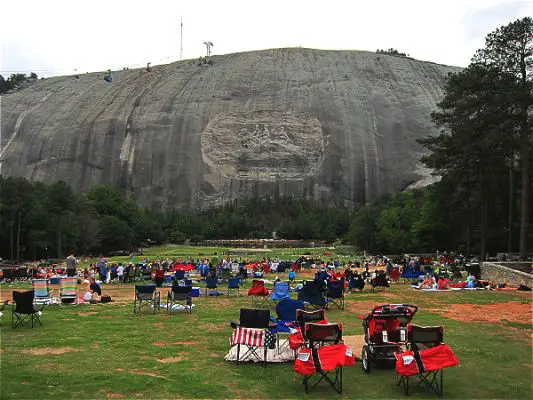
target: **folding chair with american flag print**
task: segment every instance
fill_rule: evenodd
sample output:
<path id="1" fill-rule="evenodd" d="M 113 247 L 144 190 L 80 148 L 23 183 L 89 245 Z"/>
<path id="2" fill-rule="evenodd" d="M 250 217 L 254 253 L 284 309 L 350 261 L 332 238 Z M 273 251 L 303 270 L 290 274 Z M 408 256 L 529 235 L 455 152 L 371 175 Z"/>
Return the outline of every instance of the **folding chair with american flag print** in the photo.
<path id="1" fill-rule="evenodd" d="M 234 331 L 230 339 L 231 346 L 237 346 L 237 361 L 243 361 L 254 358 L 266 366 L 267 356 L 267 349 L 275 345 L 273 338 L 274 336 L 270 329 L 270 310 L 240 309 L 240 319 L 239 323 L 231 322 Z M 246 348 L 241 355 L 241 346 L 245 346 Z"/>

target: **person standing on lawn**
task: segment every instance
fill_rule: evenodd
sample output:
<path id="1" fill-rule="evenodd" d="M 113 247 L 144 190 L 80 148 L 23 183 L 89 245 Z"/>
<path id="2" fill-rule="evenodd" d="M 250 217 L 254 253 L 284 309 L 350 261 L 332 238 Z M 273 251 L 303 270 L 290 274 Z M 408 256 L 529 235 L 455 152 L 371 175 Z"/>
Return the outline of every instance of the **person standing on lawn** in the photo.
<path id="1" fill-rule="evenodd" d="M 66 259 L 66 264 L 67 276 L 72 277 L 76 276 L 76 270 L 78 262 L 74 255 L 74 254 L 73 250 Z"/>

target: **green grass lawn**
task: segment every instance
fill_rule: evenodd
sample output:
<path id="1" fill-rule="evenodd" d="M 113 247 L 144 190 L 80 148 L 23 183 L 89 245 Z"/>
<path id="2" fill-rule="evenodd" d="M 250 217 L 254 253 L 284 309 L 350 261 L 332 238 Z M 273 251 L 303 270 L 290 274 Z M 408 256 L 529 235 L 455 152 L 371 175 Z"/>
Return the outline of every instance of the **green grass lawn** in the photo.
<path id="1" fill-rule="evenodd" d="M 166 313 L 133 315 L 131 302 L 119 301 L 110 304 L 69 307 L 48 306 L 41 318 L 43 327 L 11 329 L 11 310 L 7 306 L 1 321 L 1 399 L 84 398 L 297 398 L 335 398 L 336 394 L 328 385 L 321 385 L 308 395 L 304 393 L 301 376 L 294 373 L 292 363 L 270 364 L 265 368 L 254 364 L 237 364 L 223 361 L 229 348 L 230 320 L 238 320 L 239 308 L 251 306 L 244 289 L 239 297 L 199 297 L 192 315 L 182 312 L 170 316 Z M 347 294 L 346 310 L 329 310 L 326 317 L 333 322 L 342 321 L 345 335 L 359 335 L 363 333 L 360 315 L 374 304 L 406 302 L 418 305 L 420 309 L 413 322 L 422 325 L 444 324 L 446 341 L 456 353 L 461 365 L 444 371 L 445 398 L 510 398 L 515 399 L 532 398 L 532 333 L 531 320 L 517 322 L 504 315 L 506 304 L 524 304 L 527 311 L 531 306 L 531 294 L 487 291 L 469 292 L 423 293 L 409 289 L 406 285 L 395 285 L 386 294 L 370 292 Z M 374 369 L 367 376 L 358 361 L 355 366 L 344 368 L 344 398 L 374 398 L 379 399 L 406 398 L 402 390 L 395 386 L 395 371 Z M 501 306 L 502 318 L 497 322 L 458 322 L 451 311 L 468 304 L 491 308 L 493 315 Z M 432 392 L 423 390 L 413 393 L 412 398 L 437 398 Z M 60 354 L 50 354 L 50 350 L 62 348 L 69 351 Z M 2 285 L 2 299 L 11 298 Z M 115 289 L 112 284 L 110 289 L 104 287 L 112 296 Z M 478 313 L 489 309 L 479 308 Z"/>
<path id="2" fill-rule="evenodd" d="M 298 248 L 240 249 L 236 254 L 228 255 L 222 255 L 225 253 L 231 252 L 233 248 L 227 247 L 214 247 L 194 246 L 172 245 L 162 245 L 144 249 L 142 256 L 135 256 L 135 261 L 145 258 L 152 260 L 157 259 L 178 258 L 185 259 L 191 257 L 194 259 L 199 259 L 216 257 L 220 259 L 224 257 L 239 258 L 246 259 L 252 261 L 265 257 L 270 258 L 279 258 L 285 260 L 290 259 L 295 260 L 302 255 L 316 256 L 325 261 L 341 260 L 346 262 L 355 260 L 355 257 L 346 255 L 354 253 L 352 247 L 342 247 L 335 249 L 330 249 L 325 247 L 303 248 Z M 131 257 L 127 256 L 108 257 L 108 262 L 118 262 L 127 263 L 131 261 Z M 94 263 L 97 259 L 84 259 L 79 266 L 84 267 L 90 263 Z M 324 254 L 331 254 L 331 256 L 324 256 Z"/>

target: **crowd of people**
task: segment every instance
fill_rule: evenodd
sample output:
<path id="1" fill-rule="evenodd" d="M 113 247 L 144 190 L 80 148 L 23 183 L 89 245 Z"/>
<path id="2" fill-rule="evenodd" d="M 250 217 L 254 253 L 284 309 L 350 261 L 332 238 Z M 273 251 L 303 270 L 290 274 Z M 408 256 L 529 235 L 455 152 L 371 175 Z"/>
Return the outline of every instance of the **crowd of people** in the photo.
<path id="1" fill-rule="evenodd" d="M 254 261 L 246 258 L 224 255 L 220 258 L 215 256 L 210 258 L 165 258 L 132 257 L 129 262 L 110 262 L 102 255 L 96 259 L 87 260 L 83 263 L 84 267 L 80 267 L 80 262 L 71 251 L 63 264 L 54 265 L 44 262 L 34 264 L 31 268 L 31 278 L 49 278 L 65 276 L 77 276 L 82 282 L 88 282 L 89 287 L 84 297 L 90 301 L 100 301 L 101 291 L 99 284 L 124 283 L 143 280 L 153 280 L 158 287 L 171 280 L 174 273 L 179 270 L 189 271 L 195 270 L 201 278 L 238 276 L 242 278 L 255 277 L 267 277 L 271 274 L 289 272 L 289 280 L 294 281 L 296 272 L 302 269 L 322 271 L 330 278 L 345 278 L 348 291 L 363 290 L 366 284 L 374 284 L 379 280 L 386 283 L 397 282 L 401 277 L 410 278 L 417 288 L 443 290 L 455 287 L 466 288 L 482 287 L 483 283 L 473 273 L 469 273 L 465 280 L 457 282 L 457 277 L 451 274 L 452 269 L 461 269 L 466 262 L 464 255 L 443 253 L 436 257 L 412 256 L 407 254 L 391 259 L 385 256 L 364 255 L 356 257 L 349 261 L 329 261 L 331 254 L 324 253 L 305 257 L 301 256 L 293 261 L 265 257 Z"/>

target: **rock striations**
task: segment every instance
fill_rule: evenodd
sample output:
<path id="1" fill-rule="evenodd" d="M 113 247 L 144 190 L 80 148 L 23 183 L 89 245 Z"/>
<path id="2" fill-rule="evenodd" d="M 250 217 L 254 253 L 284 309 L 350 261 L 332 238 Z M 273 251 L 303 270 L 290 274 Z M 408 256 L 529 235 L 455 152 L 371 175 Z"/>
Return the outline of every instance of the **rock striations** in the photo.
<path id="1" fill-rule="evenodd" d="M 105 82 L 97 73 L 40 80 L 24 90 L 2 96 L 0 171 L 4 176 L 20 176 L 39 181 L 63 180 L 79 191 L 99 183 L 107 183 L 118 187 L 145 206 L 164 208 L 176 206 L 205 207 L 243 198 L 297 194 L 317 201 L 334 202 L 348 207 L 370 201 L 384 194 L 397 192 L 428 178 L 418 162 L 422 149 L 416 142 L 417 138 L 438 133 L 430 120 L 430 114 L 443 95 L 443 85 L 446 74 L 460 69 L 406 58 L 358 51 L 331 51 L 291 48 L 213 56 L 211 64 L 198 65 L 195 59 L 154 67 L 152 71 L 128 70 L 113 72 L 113 83 Z"/>

